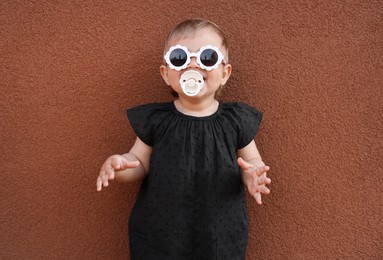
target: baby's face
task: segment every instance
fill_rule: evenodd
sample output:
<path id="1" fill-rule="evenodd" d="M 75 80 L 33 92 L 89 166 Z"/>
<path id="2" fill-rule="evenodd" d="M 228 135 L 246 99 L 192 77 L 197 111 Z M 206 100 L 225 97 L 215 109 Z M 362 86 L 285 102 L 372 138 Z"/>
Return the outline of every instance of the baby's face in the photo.
<path id="1" fill-rule="evenodd" d="M 186 71 L 192 70 L 197 71 L 202 75 L 204 81 L 204 85 L 200 92 L 195 96 L 196 98 L 208 95 L 214 95 L 220 86 L 225 84 L 231 72 L 231 66 L 228 64 L 219 63 L 218 67 L 209 71 L 201 67 L 197 62 L 196 57 L 192 57 L 190 62 L 185 68 L 178 71 L 169 67 L 169 65 L 162 65 L 160 69 L 165 82 L 169 85 L 179 94 L 180 98 L 184 96 L 184 95 L 179 82 L 182 74 Z M 203 47 L 208 45 L 215 46 L 223 55 L 225 60 L 227 60 L 226 51 L 222 47 L 222 41 L 219 35 L 208 28 L 204 28 L 200 30 L 193 36 L 182 39 L 174 40 L 169 43 L 169 49 L 171 46 L 180 45 L 185 46 L 189 52 L 196 53 Z"/>

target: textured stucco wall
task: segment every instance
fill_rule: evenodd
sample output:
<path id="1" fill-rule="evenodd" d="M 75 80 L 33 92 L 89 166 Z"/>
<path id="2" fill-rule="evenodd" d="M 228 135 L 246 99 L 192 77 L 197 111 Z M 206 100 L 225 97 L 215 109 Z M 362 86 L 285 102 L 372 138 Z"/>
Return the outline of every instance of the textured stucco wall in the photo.
<path id="1" fill-rule="evenodd" d="M 171 100 L 170 92 L 159 76 L 163 41 L 172 26 L 185 18 L 202 17 L 211 19 L 226 30 L 231 46 L 231 62 L 235 70 L 221 99 L 228 100 L 241 100 L 257 107 L 266 113 L 257 143 L 265 161 L 271 166 L 272 192 L 261 207 L 249 200 L 250 232 L 248 259 L 383 259 L 383 192 L 382 139 L 383 121 L 382 89 L 383 83 L 383 1 L 281 1 L 277 0 L 251 1 L 156 1 L 28 1 L 2 0 L 0 5 L 0 162 L 2 179 L 1 186 L 1 259 L 128 259 L 127 220 L 139 186 L 114 183 L 102 193 L 96 193 L 95 179 L 103 160 L 111 154 L 126 152 L 135 140 L 125 116 L 125 108 L 148 102 Z"/>

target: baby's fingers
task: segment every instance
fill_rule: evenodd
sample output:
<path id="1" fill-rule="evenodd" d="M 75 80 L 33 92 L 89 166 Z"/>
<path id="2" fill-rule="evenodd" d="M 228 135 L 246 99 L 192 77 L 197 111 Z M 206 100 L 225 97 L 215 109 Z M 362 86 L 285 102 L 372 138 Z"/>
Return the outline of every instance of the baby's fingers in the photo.
<path id="1" fill-rule="evenodd" d="M 102 189 L 102 183 L 103 183 L 101 178 L 100 175 L 97 179 L 96 185 L 97 189 L 97 191 L 101 191 Z"/>
<path id="2" fill-rule="evenodd" d="M 271 183 L 271 179 L 266 177 L 266 174 L 265 173 L 259 177 L 258 178 L 257 183 L 258 181 L 258 185 L 264 185 L 269 184 Z"/>
<path id="3" fill-rule="evenodd" d="M 123 169 L 134 168 L 138 167 L 140 163 L 139 161 L 129 161 L 125 159 L 124 158 L 121 162 L 121 170 Z"/>
<path id="4" fill-rule="evenodd" d="M 261 193 L 257 192 L 253 197 L 254 197 L 257 203 L 257 204 L 262 205 L 262 202 Z"/>
<path id="5" fill-rule="evenodd" d="M 265 186 L 262 186 L 260 189 L 260 193 L 265 194 L 269 194 L 270 193 L 270 189 Z"/>
<path id="6" fill-rule="evenodd" d="M 101 191 L 102 189 L 102 187 L 107 187 L 109 185 L 108 180 L 108 176 L 105 174 L 100 173 L 100 174 L 97 179 L 96 186 L 97 187 L 97 191 Z"/>
<path id="7" fill-rule="evenodd" d="M 115 175 L 115 169 L 113 165 L 111 163 L 110 165 L 106 165 L 105 168 L 105 174 L 101 175 L 105 178 L 103 178 L 103 181 L 105 188 L 108 184 L 108 179 L 111 180 L 113 180 Z"/>
<path id="8" fill-rule="evenodd" d="M 265 173 L 270 170 L 270 167 L 268 166 L 260 166 L 262 167 L 257 167 L 256 170 L 256 174 L 259 176 L 261 176 Z"/>
<path id="9" fill-rule="evenodd" d="M 129 168 L 134 168 L 138 166 L 140 164 L 139 161 L 129 161 L 124 158 L 125 157 L 119 157 L 121 158 L 116 158 L 112 159 L 111 164 L 111 165 L 113 169 L 118 171 L 123 170 Z"/>
<path id="10" fill-rule="evenodd" d="M 255 199 L 257 203 L 257 204 L 261 205 L 262 203 L 262 194 L 269 194 L 270 192 L 270 191 L 267 187 L 263 186 L 264 187 L 261 187 L 260 191 L 255 193 L 253 196 Z"/>
<path id="11" fill-rule="evenodd" d="M 245 170 L 245 171 L 250 169 L 255 167 L 254 166 L 254 165 L 247 162 L 241 158 L 239 157 L 237 160 L 238 165 L 244 170 Z"/>
<path id="12" fill-rule="evenodd" d="M 106 187 L 109 185 L 108 179 L 110 178 L 111 180 L 112 178 L 109 177 L 108 172 L 105 173 L 107 174 L 100 174 L 99 178 L 101 178 L 103 186 Z M 114 172 L 113 175 L 114 177 Z"/>

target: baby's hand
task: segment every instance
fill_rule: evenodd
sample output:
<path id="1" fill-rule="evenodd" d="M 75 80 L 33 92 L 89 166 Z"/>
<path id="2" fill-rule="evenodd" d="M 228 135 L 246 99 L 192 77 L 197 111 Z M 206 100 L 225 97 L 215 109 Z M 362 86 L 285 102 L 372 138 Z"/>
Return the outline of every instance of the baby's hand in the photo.
<path id="1" fill-rule="evenodd" d="M 238 163 L 242 170 L 242 179 L 244 184 L 251 195 L 255 198 L 256 202 L 260 205 L 262 204 L 261 194 L 269 194 L 270 190 L 265 185 L 271 183 L 271 179 L 267 178 L 266 174 L 270 167 L 268 166 L 257 167 L 254 165 L 245 161 L 241 158 L 238 158 Z"/>
<path id="2" fill-rule="evenodd" d="M 108 180 L 113 180 L 116 172 L 124 170 L 130 168 L 134 168 L 140 165 L 139 161 L 130 161 L 121 155 L 112 155 L 106 160 L 102 166 L 98 177 L 97 180 L 96 187 L 97 185 L 97 191 L 102 191 L 102 186 L 106 188 L 109 184 Z"/>

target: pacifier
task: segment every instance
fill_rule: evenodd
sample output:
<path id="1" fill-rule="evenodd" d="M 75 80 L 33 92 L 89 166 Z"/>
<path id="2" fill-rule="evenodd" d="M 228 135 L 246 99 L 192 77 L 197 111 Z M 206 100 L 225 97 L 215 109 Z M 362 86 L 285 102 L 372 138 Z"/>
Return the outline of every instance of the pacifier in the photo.
<path id="1" fill-rule="evenodd" d="M 181 75 L 180 82 L 181 87 L 184 93 L 189 96 L 194 96 L 198 94 L 203 87 L 204 83 L 203 77 L 199 72 L 192 70 L 188 70 Z"/>

